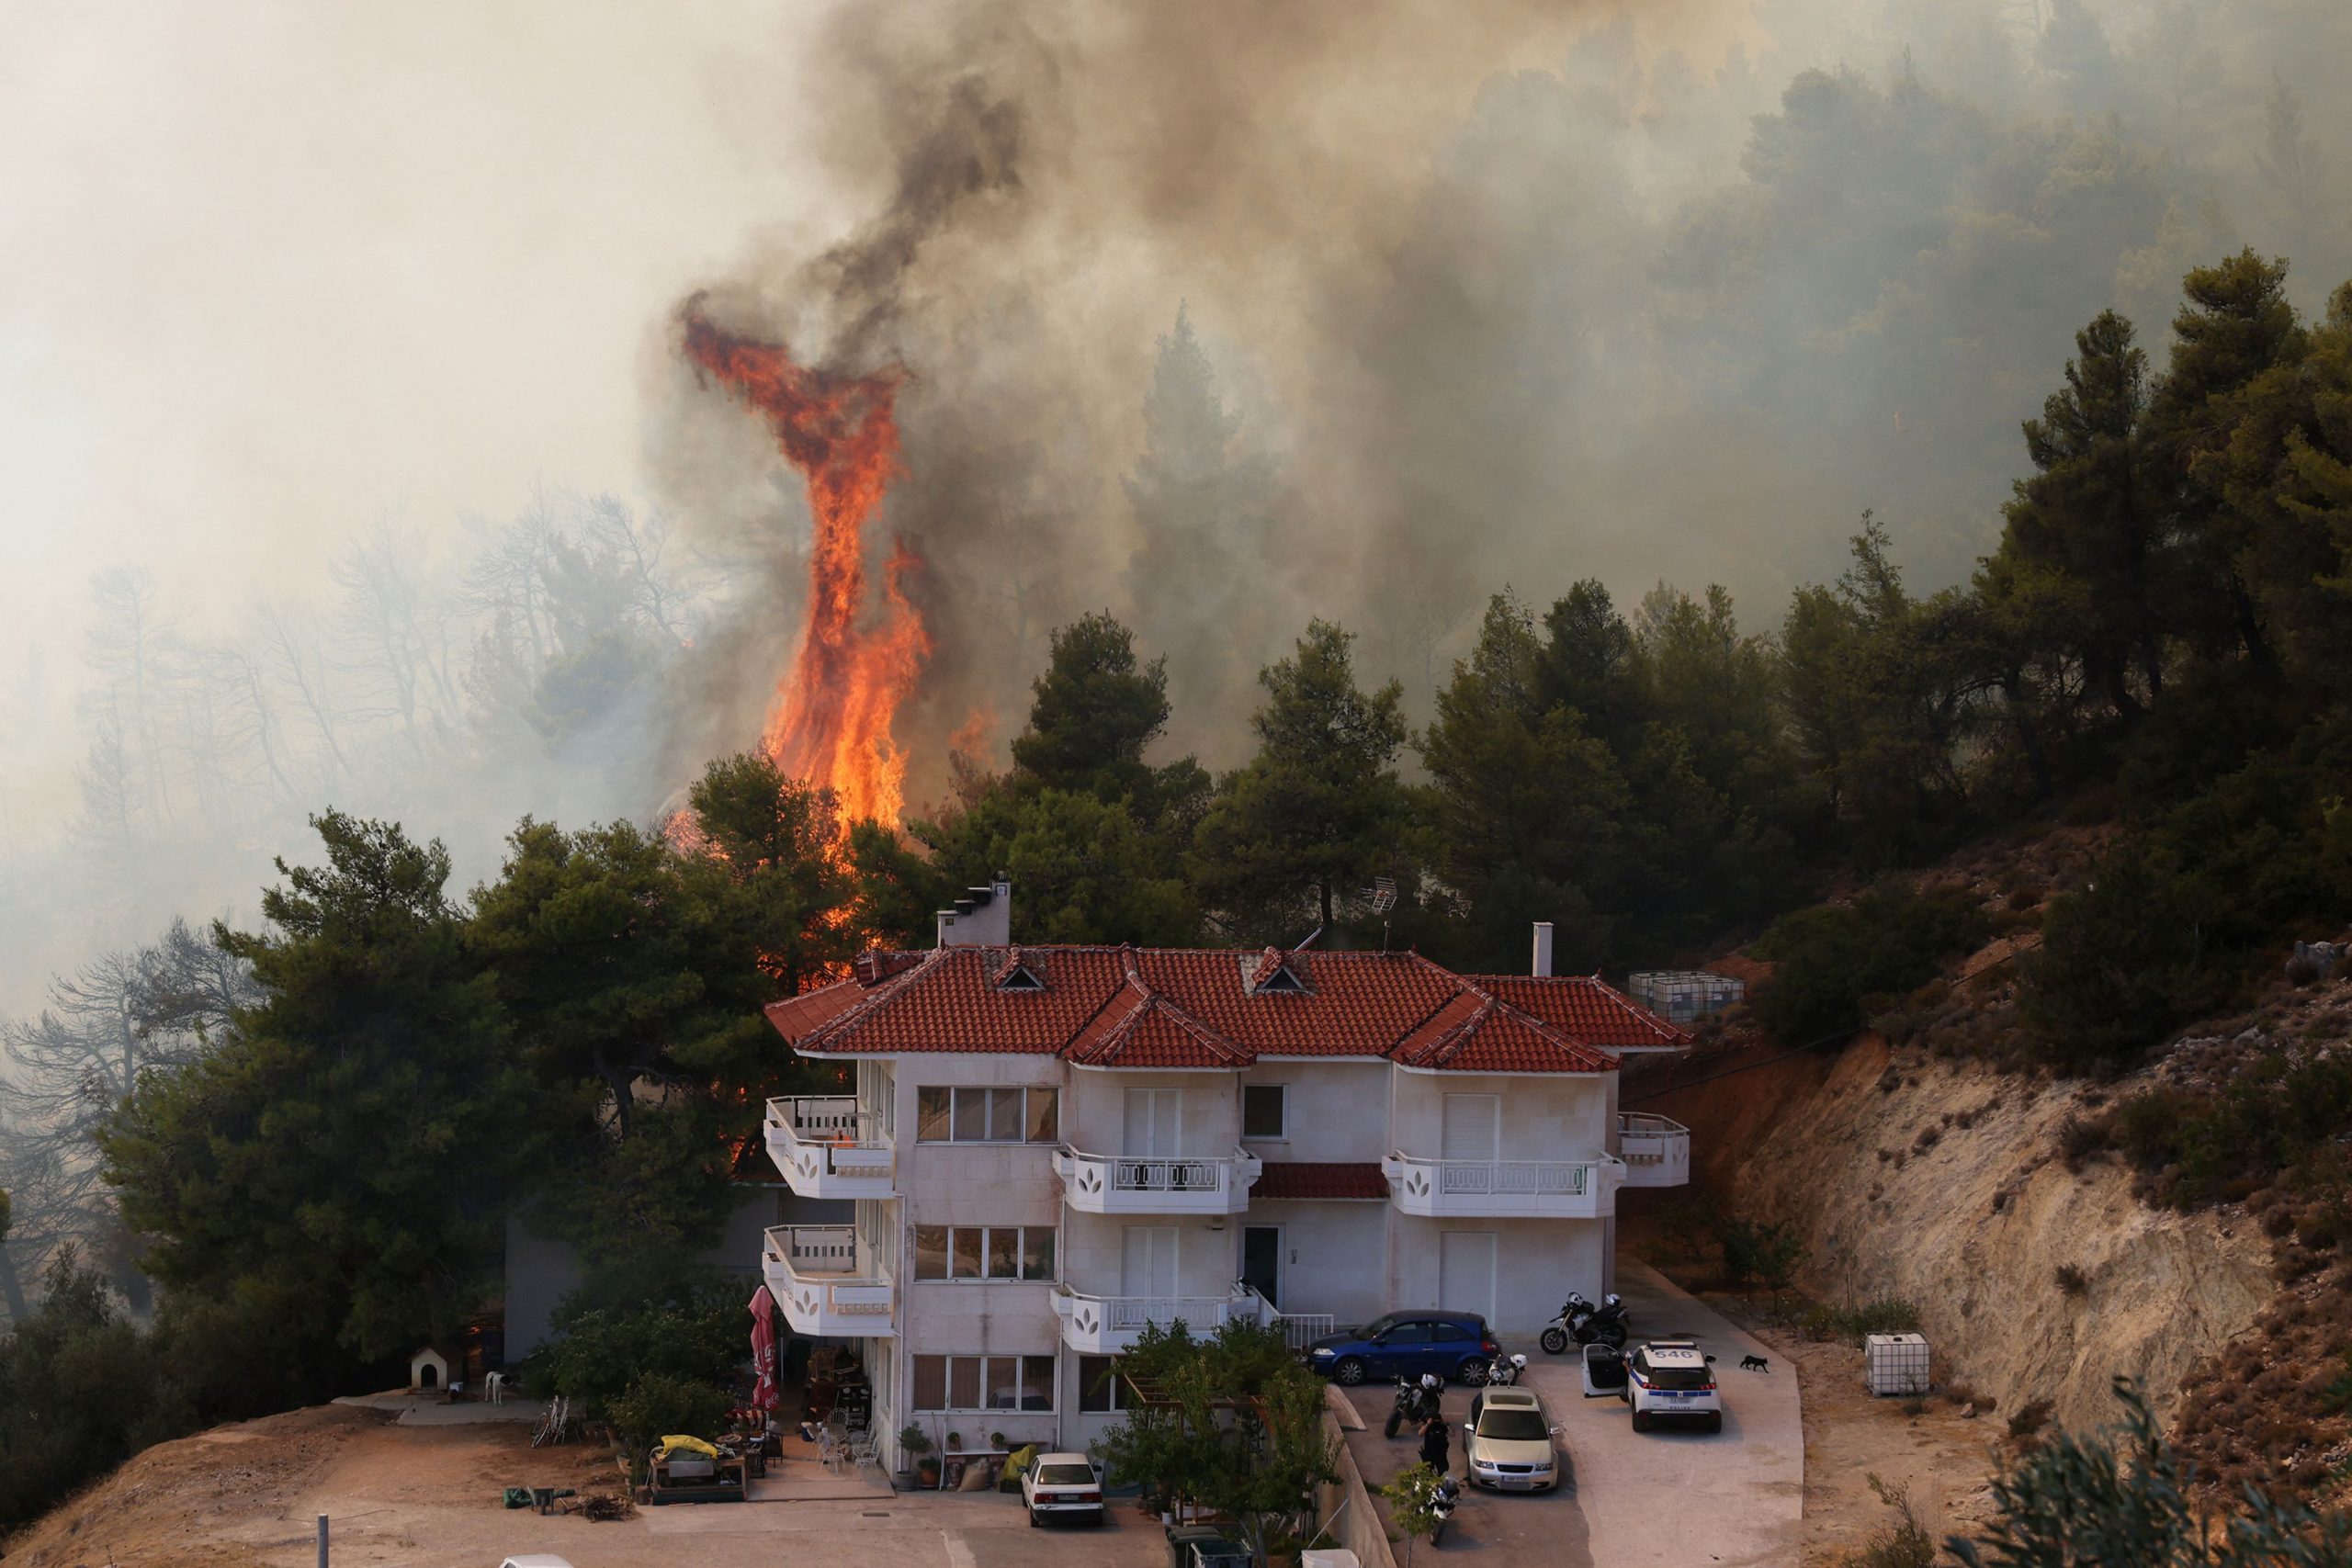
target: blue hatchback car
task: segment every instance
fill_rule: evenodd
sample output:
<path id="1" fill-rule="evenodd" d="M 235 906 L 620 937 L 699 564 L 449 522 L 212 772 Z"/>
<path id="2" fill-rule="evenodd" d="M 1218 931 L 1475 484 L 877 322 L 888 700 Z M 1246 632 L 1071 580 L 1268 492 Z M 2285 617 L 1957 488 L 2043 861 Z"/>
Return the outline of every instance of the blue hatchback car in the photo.
<path id="1" fill-rule="evenodd" d="M 1324 1337 L 1313 1342 L 1307 1352 L 1312 1369 L 1344 1385 L 1356 1385 L 1371 1379 L 1404 1378 L 1431 1373 L 1466 1382 L 1481 1382 L 1499 1348 L 1479 1314 L 1435 1311 L 1410 1311 L 1387 1314 L 1363 1327 Z"/>

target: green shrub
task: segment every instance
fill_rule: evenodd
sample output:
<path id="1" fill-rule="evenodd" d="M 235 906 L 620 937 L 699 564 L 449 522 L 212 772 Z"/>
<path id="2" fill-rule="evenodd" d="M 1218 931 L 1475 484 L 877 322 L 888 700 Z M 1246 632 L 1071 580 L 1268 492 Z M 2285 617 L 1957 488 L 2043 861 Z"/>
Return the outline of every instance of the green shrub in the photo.
<path id="1" fill-rule="evenodd" d="M 1900 884 L 1888 884 L 1867 893 L 1851 906 L 1825 906 L 1783 916 L 1756 943 L 1754 952 L 1777 964 L 1772 980 L 1758 989 L 1753 1005 L 1758 1020 L 1776 1038 L 1788 1044 L 1804 1043 L 1859 1029 L 1873 1010 L 1883 1010 L 1936 976 L 1942 959 L 1973 950 L 1984 940 L 1987 919 L 1976 904 L 1960 896 L 1920 897 Z"/>
<path id="2" fill-rule="evenodd" d="M 526 1391 L 540 1397 L 560 1393 L 577 1403 L 584 1416 L 615 1420 L 614 1405 L 648 1376 L 707 1386 L 730 1385 L 749 1359 L 749 1321 L 738 1288 L 709 1280 L 680 1284 L 672 1298 L 627 1306 L 582 1307 L 576 1299 L 568 1300 L 555 1315 L 556 1340 L 533 1357 L 525 1371 Z"/>
<path id="3" fill-rule="evenodd" d="M 2208 939 L 2210 923 L 2191 885 L 2159 863 L 2147 845 L 2121 849 L 2100 864 L 2084 889 L 2052 902 L 2044 923 L 2042 946 L 2020 960 L 2021 1010 L 2039 1055 L 2054 1065 L 2077 1070 L 2122 1063 L 2224 995 L 2223 978 Z"/>
<path id="4" fill-rule="evenodd" d="M 682 1434 L 708 1439 L 718 1434 L 735 1401 L 728 1390 L 718 1385 L 661 1372 L 651 1372 L 632 1381 L 624 1393 L 608 1401 L 605 1412 L 620 1434 L 627 1450 L 634 1455 L 666 1435 Z"/>
<path id="5" fill-rule="evenodd" d="M 1984 1533 L 1972 1540 L 1951 1540 L 1946 1548 L 1969 1567 L 2027 1568 L 2043 1564 L 2130 1564 L 2137 1568 L 2344 1568 L 2352 1563 L 2352 1516 L 2318 1516 L 2300 1506 L 2274 1501 L 2248 1485 L 2242 1512 L 2217 1532 L 2208 1511 L 2191 1501 L 2189 1469 L 2162 1437 L 2135 1382 L 2119 1378 L 2114 1387 L 2126 1410 L 2120 1429 L 2086 1437 L 2061 1432 L 1991 1484 L 1995 1517 Z"/>
<path id="6" fill-rule="evenodd" d="M 1801 1233 L 1788 1221 L 1762 1224 L 1727 1216 L 1717 1223 L 1717 1238 L 1726 1283 L 1735 1289 L 1757 1282 L 1775 1291 L 1785 1290 L 1803 1264 L 1805 1253 Z"/>

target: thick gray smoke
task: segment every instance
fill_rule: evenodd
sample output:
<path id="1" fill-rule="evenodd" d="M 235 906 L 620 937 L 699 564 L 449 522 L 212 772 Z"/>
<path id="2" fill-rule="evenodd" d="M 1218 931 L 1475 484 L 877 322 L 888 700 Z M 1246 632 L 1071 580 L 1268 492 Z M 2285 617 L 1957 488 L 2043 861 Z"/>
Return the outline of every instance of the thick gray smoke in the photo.
<path id="1" fill-rule="evenodd" d="M 902 734 L 917 758 L 910 799 L 937 791 L 947 734 L 980 712 L 1000 758 L 1053 625 L 1107 605 L 1170 660 L 1180 739 L 1216 762 L 1234 760 L 1257 669 L 1319 613 L 1362 632 L 1364 661 L 1425 700 L 1488 593 L 1508 585 L 1538 600 L 1596 575 L 1630 600 L 1658 580 L 1728 582 L 1752 626 L 1770 626 L 1795 582 L 1832 572 L 1860 511 L 1877 508 L 1920 585 L 1958 581 L 1994 541 L 2024 418 L 2053 384 L 2075 327 L 2113 303 L 2159 343 L 2182 270 L 2245 243 L 2295 255 L 2306 302 L 2352 269 L 2341 199 L 2352 153 L 2319 62 L 2352 59 L 2343 8 L 2300 0 L 2207 6 L 2077 0 L 1878 0 L 1638 10 L 1638 24 L 1601 6 L 865 6 L 842 13 L 811 73 L 830 171 L 869 201 L 871 224 L 831 251 L 755 254 L 712 297 L 727 321 L 853 370 L 903 364 L 906 473 L 886 516 L 932 563 L 922 592 L 939 649 Z M 740 408 L 681 373 L 663 410 L 695 460 L 665 467 L 681 513 L 775 533 L 793 503 L 746 513 L 752 479 L 778 468 Z M 713 669 L 737 712 L 767 671 Z"/>

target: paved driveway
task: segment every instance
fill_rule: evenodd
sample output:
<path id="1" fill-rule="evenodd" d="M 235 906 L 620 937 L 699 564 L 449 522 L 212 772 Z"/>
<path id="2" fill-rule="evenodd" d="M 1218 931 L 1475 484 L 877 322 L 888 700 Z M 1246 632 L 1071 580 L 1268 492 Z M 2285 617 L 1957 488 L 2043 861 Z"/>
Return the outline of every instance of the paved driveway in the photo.
<path id="1" fill-rule="evenodd" d="M 1739 1358 L 1769 1350 L 1643 1264 L 1621 1258 L 1618 1282 L 1640 1337 L 1691 1337 L 1717 1358 L 1725 1413 L 1724 1432 L 1632 1432 L 1623 1401 L 1583 1398 L 1577 1356 L 1548 1357 L 1533 1345 L 1506 1344 L 1531 1356 L 1527 1378 L 1563 1432 L 1563 1483 L 1552 1495 L 1504 1495 L 1468 1491 L 1437 1552 L 1470 1554 L 1494 1563 L 1560 1564 L 1564 1568 L 1685 1568 L 1690 1564 L 1778 1565 L 1797 1562 L 1803 1502 L 1803 1430 L 1794 1368 L 1778 1364 L 1770 1374 L 1740 1371 Z M 1418 1457 L 1417 1439 L 1383 1439 L 1379 1429 L 1393 1399 L 1393 1385 L 1351 1393 L 1367 1428 L 1349 1435 L 1350 1449 L 1371 1485 L 1385 1481 Z M 1457 1428 L 1452 1463 L 1457 1476 L 1464 1469 L 1458 1434 L 1471 1391 L 1449 1386 L 1444 1401 L 1445 1416 Z"/>

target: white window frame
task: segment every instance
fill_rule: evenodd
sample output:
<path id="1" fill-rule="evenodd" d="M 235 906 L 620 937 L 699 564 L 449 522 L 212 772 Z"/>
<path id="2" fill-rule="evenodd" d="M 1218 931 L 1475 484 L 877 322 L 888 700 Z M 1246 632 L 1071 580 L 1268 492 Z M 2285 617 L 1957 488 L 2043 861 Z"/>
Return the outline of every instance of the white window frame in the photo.
<path id="1" fill-rule="evenodd" d="M 1241 1086 L 1242 1100 L 1240 1122 L 1242 1141 L 1249 1143 L 1288 1142 L 1289 1082 L 1247 1083 Z M 1271 1134 L 1252 1134 L 1248 1129 L 1249 1096 L 1252 1090 L 1272 1090 L 1281 1096 L 1280 1131 Z"/>
<path id="2" fill-rule="evenodd" d="M 940 1230 L 946 1234 L 944 1256 L 947 1274 L 928 1277 L 920 1272 L 922 1266 L 919 1239 L 910 1235 L 910 1241 L 914 1247 L 914 1280 L 921 1283 L 967 1285 L 1020 1283 L 1053 1283 L 1058 1276 L 1060 1254 L 1058 1227 L 1047 1225 L 978 1226 L 916 1224 L 913 1231 Z M 1017 1271 L 1028 1250 L 1029 1232 L 1047 1239 L 1052 1250 L 1053 1269 L 1046 1275 L 1032 1279 Z M 1000 1277 L 987 1272 L 991 1253 L 991 1233 L 1010 1233 L 1013 1237 L 1015 1273 Z M 957 1250 L 956 1242 L 959 1234 L 976 1234 L 979 1238 L 980 1274 L 958 1277 L 953 1273 Z"/>
<path id="3" fill-rule="evenodd" d="M 1047 1085 L 930 1085 L 918 1087 L 917 1139 L 919 1143 L 1045 1146 L 1059 1142 L 1058 1089 Z M 1019 1123 L 1011 1136 L 998 1136 L 990 1111 L 982 1110 L 986 1135 L 978 1138 L 956 1137 L 958 1097 L 968 1095 L 981 1096 L 984 1108 L 995 1103 L 986 1097 L 1011 1089 L 1020 1096 Z M 949 1095 L 946 1137 L 927 1137 L 922 1131 L 922 1098 L 934 1090 Z M 1027 1132 L 1034 1120 L 1036 1095 L 1054 1097 L 1054 1136 L 1032 1141 Z"/>
<path id="4" fill-rule="evenodd" d="M 916 1354 L 910 1359 L 909 1408 L 920 1414 L 983 1414 L 998 1416 L 1044 1415 L 1054 1414 L 1057 1399 L 1055 1367 L 1058 1358 L 1044 1353 L 1000 1355 L 939 1354 Z M 978 1383 L 984 1400 L 991 1385 L 989 1362 L 1011 1362 L 1014 1405 L 1007 1406 L 987 1404 L 959 1405 L 949 1403 L 933 1407 L 919 1404 L 914 1390 L 920 1381 L 917 1366 L 927 1359 L 942 1362 L 944 1399 L 951 1400 L 955 1383 L 955 1367 L 957 1362 L 978 1362 Z M 1024 1382 L 1024 1366 L 1032 1360 L 1048 1363 L 1043 1388 L 1032 1391 Z M 1032 1407 L 1023 1403 L 1030 1393 L 1042 1393 L 1046 1404 Z"/>

